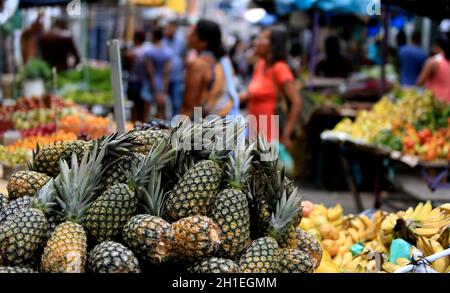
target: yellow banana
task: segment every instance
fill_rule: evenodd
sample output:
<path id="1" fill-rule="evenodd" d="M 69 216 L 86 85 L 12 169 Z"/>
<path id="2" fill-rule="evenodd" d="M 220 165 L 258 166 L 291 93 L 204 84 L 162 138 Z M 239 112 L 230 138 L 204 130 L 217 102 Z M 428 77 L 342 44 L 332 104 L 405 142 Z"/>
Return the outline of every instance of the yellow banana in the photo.
<path id="1" fill-rule="evenodd" d="M 411 263 L 412 262 L 408 259 L 404 258 L 398 258 L 396 261 L 397 264 L 402 267 L 407 265 Z"/>
<path id="2" fill-rule="evenodd" d="M 315 225 L 313 221 L 309 218 L 305 217 L 303 217 L 299 226 L 302 230 L 306 231 L 315 227 Z"/>
<path id="3" fill-rule="evenodd" d="M 436 227 L 432 228 L 418 228 L 413 231 L 416 235 L 428 237 L 429 238 L 439 233 L 439 227 Z"/>
<path id="4" fill-rule="evenodd" d="M 430 201 L 427 201 L 424 205 L 422 209 L 421 209 L 419 214 L 417 215 L 417 219 L 420 220 L 426 217 L 432 210 L 433 209 Z"/>
<path id="5" fill-rule="evenodd" d="M 343 257 L 341 266 L 344 267 L 353 260 L 353 257 L 351 252 L 348 252 L 344 254 Z"/>
<path id="6" fill-rule="evenodd" d="M 351 239 L 352 239 L 354 243 L 356 243 L 360 241 L 359 236 L 359 235 L 356 229 L 352 228 L 351 228 L 349 229 L 348 230 L 349 235 L 350 233 Z"/>
<path id="7" fill-rule="evenodd" d="M 365 226 L 361 219 L 360 218 L 356 218 L 351 221 L 351 225 L 357 230 L 365 230 Z"/>
<path id="8" fill-rule="evenodd" d="M 450 212 L 450 203 L 446 203 L 446 204 L 441 205 L 439 208 L 446 211 Z"/>
<path id="9" fill-rule="evenodd" d="M 414 209 L 411 207 L 409 207 L 406 211 L 404 215 L 403 216 L 404 219 L 411 219 L 414 212 Z"/>
<path id="10" fill-rule="evenodd" d="M 438 272 L 443 273 L 450 264 L 450 261 L 448 256 L 446 256 L 436 260 L 432 263 L 432 268 Z M 437 241 L 433 240 L 429 240 L 434 254 L 442 251 L 444 250 L 443 248 Z"/>
<path id="11" fill-rule="evenodd" d="M 328 208 L 327 208 L 322 204 L 318 204 L 320 205 L 315 205 L 313 212 L 318 213 L 319 213 L 324 216 L 327 217 L 328 213 Z"/>
<path id="12" fill-rule="evenodd" d="M 450 265 L 449 265 L 444 272 L 445 273 L 450 273 Z"/>
<path id="13" fill-rule="evenodd" d="M 365 215 L 360 215 L 359 217 L 364 224 L 365 228 L 368 229 L 369 229 L 372 223 L 370 219 Z"/>
<path id="14" fill-rule="evenodd" d="M 338 254 L 333 260 L 337 267 L 341 267 L 342 261 L 342 254 Z"/>
<path id="15" fill-rule="evenodd" d="M 400 266 L 389 262 L 385 262 L 382 267 L 383 269 L 384 270 L 389 273 L 393 273 L 394 272 L 400 268 L 401 268 Z"/>
<path id="16" fill-rule="evenodd" d="M 344 222 L 342 218 L 338 218 L 338 219 L 334 221 L 330 221 L 330 225 L 331 224 L 335 227 L 337 228 L 338 227 L 342 226 L 343 222 Z"/>
<path id="17" fill-rule="evenodd" d="M 339 237 L 337 241 L 335 242 L 340 246 L 341 246 L 345 244 L 346 236 L 344 231 L 339 231 Z"/>
<path id="18" fill-rule="evenodd" d="M 424 205 L 421 201 L 416 207 L 413 214 L 411 218 L 416 219 L 418 219 L 418 216 L 421 212 L 424 206 Z"/>
<path id="19" fill-rule="evenodd" d="M 339 204 L 334 207 L 329 209 L 328 210 L 328 219 L 330 222 L 335 221 L 342 217 L 343 213 L 343 209 L 341 205 Z"/>

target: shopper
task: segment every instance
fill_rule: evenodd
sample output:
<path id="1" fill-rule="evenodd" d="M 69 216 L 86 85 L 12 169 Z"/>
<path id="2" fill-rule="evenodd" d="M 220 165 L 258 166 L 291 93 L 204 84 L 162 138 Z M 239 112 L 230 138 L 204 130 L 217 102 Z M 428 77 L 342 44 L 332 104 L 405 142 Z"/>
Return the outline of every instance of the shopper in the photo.
<path id="1" fill-rule="evenodd" d="M 163 45 L 169 48 L 172 52 L 171 59 L 171 67 L 169 77 L 169 95 L 171 100 L 172 108 L 172 117 L 178 114 L 180 109 L 183 98 L 184 88 L 184 74 L 185 66 L 184 61 L 186 57 L 186 45 L 184 33 L 178 29 L 177 22 L 174 20 L 167 25 L 165 34 L 165 38 L 163 40 Z"/>
<path id="2" fill-rule="evenodd" d="M 214 21 L 202 19 L 196 25 L 191 28 L 188 39 L 188 47 L 195 50 L 197 54 L 188 64 L 185 82 L 186 87 L 183 102 L 180 113 L 189 117 L 193 117 L 193 113 L 194 107 L 202 107 L 202 112 L 203 116 L 212 115 L 218 115 L 222 117 L 229 115 L 235 109 L 236 103 L 228 93 L 227 88 L 228 84 L 222 64 L 229 64 L 229 62 L 223 63 L 225 52 L 222 42 L 222 36 L 220 27 Z"/>
<path id="3" fill-rule="evenodd" d="M 324 59 L 319 62 L 316 67 L 316 75 L 329 78 L 347 78 L 351 74 L 352 70 L 352 66 L 350 61 L 342 55 L 340 48 L 339 39 L 337 36 L 331 36 L 326 39 L 325 44 L 325 51 L 326 55 Z"/>
<path id="4" fill-rule="evenodd" d="M 173 54 L 169 48 L 163 45 L 162 41 L 164 34 L 163 28 L 158 27 L 153 30 L 152 46 L 146 55 L 151 87 L 154 93 L 154 96 L 157 108 L 157 112 L 156 117 L 160 119 L 165 119 L 166 115 L 165 110 L 166 100 L 169 96 L 169 76 L 171 68 L 171 56 Z"/>
<path id="5" fill-rule="evenodd" d="M 148 118 L 150 109 L 150 104 L 147 97 L 146 100 L 143 93 L 148 87 L 149 77 L 147 71 L 145 57 L 150 48 L 149 44 L 145 44 L 145 33 L 142 31 L 136 31 L 134 34 L 134 48 L 130 49 L 126 54 L 126 58 L 128 66 L 129 74 L 127 93 L 128 98 L 134 103 L 134 107 L 132 109 L 132 122 L 148 122 Z M 148 92 L 147 96 L 151 94 Z"/>
<path id="6" fill-rule="evenodd" d="M 80 56 L 74 42 L 72 32 L 67 27 L 67 23 L 61 19 L 57 19 L 54 24 L 51 30 L 43 34 L 40 40 L 40 50 L 42 58 L 53 67 L 55 67 L 59 70 L 64 70 L 74 68 L 80 61 Z"/>
<path id="7" fill-rule="evenodd" d="M 25 65 L 29 60 L 33 58 L 40 57 L 39 45 L 41 36 L 44 32 L 43 21 L 43 14 L 41 11 L 38 15 L 35 21 L 31 24 L 30 28 L 25 29 L 20 38 L 22 60 Z"/>
<path id="8" fill-rule="evenodd" d="M 411 86 L 415 85 L 418 77 L 424 65 L 427 58 L 427 53 L 420 47 L 421 39 L 421 35 L 417 30 L 412 36 L 411 43 L 403 46 L 399 48 L 398 58 L 400 67 L 400 83 L 403 85 Z"/>
<path id="9" fill-rule="evenodd" d="M 260 58 L 255 66 L 253 76 L 247 91 L 240 96 L 242 102 L 247 101 L 248 105 L 248 114 L 257 118 L 256 125 L 252 125 L 252 119 L 250 119 L 250 130 L 256 129 L 259 133 L 264 135 L 269 141 L 277 137 L 272 137 L 272 133 L 277 133 L 277 130 L 272 131 L 271 117 L 276 114 L 277 103 L 282 102 L 276 99 L 286 99 L 290 104 L 287 116 L 287 121 L 280 134 L 280 141 L 287 147 L 292 146 L 292 135 L 295 129 L 301 108 L 301 101 L 298 89 L 297 89 L 294 76 L 287 63 L 288 54 L 287 47 L 288 36 L 285 30 L 277 28 L 270 28 L 262 31 L 255 40 L 255 54 Z M 267 118 L 267 123 L 260 119 L 265 115 Z"/>
<path id="10" fill-rule="evenodd" d="M 432 91 L 437 99 L 450 103 L 450 46 L 448 38 L 445 36 L 441 36 L 436 39 L 434 47 L 435 55 L 431 57 L 427 60 L 423 69 L 418 78 L 417 84 L 422 86 L 423 84 L 428 90 Z"/>

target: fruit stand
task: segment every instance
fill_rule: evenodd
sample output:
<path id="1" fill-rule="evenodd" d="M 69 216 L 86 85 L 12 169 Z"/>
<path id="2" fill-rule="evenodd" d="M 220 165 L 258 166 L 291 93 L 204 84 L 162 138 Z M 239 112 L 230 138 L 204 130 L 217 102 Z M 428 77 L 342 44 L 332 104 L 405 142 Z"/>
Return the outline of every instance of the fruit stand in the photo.
<path id="1" fill-rule="evenodd" d="M 450 146 L 448 142 L 449 125 L 448 121 L 449 113 L 449 107 L 437 102 L 428 94 L 422 97 L 412 89 L 398 91 L 396 95 L 402 98 L 393 101 L 386 97 L 375 104 L 372 111 L 359 111 L 354 122 L 344 118 L 332 131 L 324 131 L 321 136 L 323 141 L 338 144 L 340 151 L 340 155 L 345 177 L 355 196 L 357 206 L 360 207 L 359 192 L 356 187 L 352 173 L 349 167 L 348 156 L 356 152 L 363 153 L 365 157 L 375 157 L 377 162 L 375 168 L 377 174 L 374 178 L 375 196 L 375 208 L 379 208 L 381 204 L 380 199 L 380 181 L 383 173 L 387 173 L 386 169 L 396 164 L 406 168 L 419 170 L 420 176 L 431 192 L 448 188 L 447 178 L 450 159 L 449 154 Z M 448 202 L 449 198 L 433 198 L 434 201 Z M 402 186 L 401 176 L 394 185 Z"/>

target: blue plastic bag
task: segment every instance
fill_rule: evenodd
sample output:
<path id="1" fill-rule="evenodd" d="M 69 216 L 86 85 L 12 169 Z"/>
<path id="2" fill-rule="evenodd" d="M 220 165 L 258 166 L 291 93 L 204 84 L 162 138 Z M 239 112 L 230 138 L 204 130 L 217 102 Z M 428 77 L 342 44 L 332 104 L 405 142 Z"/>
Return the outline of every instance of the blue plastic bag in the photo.
<path id="1" fill-rule="evenodd" d="M 291 175 L 295 174 L 294 173 L 294 159 L 284 145 L 280 143 L 279 146 L 279 163 L 280 167 L 285 169 L 286 174 Z"/>

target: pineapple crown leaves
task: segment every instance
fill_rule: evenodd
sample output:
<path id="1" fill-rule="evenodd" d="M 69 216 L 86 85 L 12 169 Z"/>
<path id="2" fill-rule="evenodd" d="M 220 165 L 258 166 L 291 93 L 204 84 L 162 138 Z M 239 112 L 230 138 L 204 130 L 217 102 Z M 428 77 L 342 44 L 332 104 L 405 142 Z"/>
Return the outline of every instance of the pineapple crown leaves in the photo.
<path id="1" fill-rule="evenodd" d="M 251 151 L 251 147 L 243 150 L 238 149 L 231 153 L 229 157 L 229 163 L 227 164 L 227 168 L 226 172 L 228 179 L 228 183 L 230 187 L 240 189 L 247 183 L 250 177 L 249 173 L 251 165 L 252 160 Z"/>
<path id="2" fill-rule="evenodd" d="M 37 191 L 35 195 L 32 199 L 31 202 L 31 206 L 44 212 L 45 213 L 47 213 L 51 211 L 57 205 L 55 200 L 56 200 L 57 193 L 55 187 L 54 183 L 54 179 L 52 178 L 41 188 Z"/>
<path id="3" fill-rule="evenodd" d="M 175 154 L 176 150 L 172 148 L 168 140 L 163 140 L 162 142 L 155 145 L 149 152 L 144 159 L 139 162 L 132 170 L 123 170 L 128 174 L 129 182 L 128 182 L 131 188 L 137 191 L 141 190 L 141 187 L 148 185 L 150 175 L 152 170 L 159 171 L 163 169 L 173 158 Z"/>
<path id="4" fill-rule="evenodd" d="M 294 217 L 298 215 L 300 211 L 300 205 L 302 198 L 297 191 L 297 188 L 294 188 L 293 192 L 289 196 L 286 190 L 283 190 L 280 198 L 277 203 L 275 208 L 275 212 L 272 213 L 270 223 L 270 234 L 277 236 L 285 232 L 291 223 Z"/>
<path id="5" fill-rule="evenodd" d="M 133 148 L 141 146 L 141 144 L 136 141 L 132 134 L 136 130 L 134 130 L 121 135 L 115 133 L 110 135 L 99 139 L 100 144 L 100 148 L 106 147 L 107 151 L 106 156 L 116 158 L 130 153 Z"/>
<path id="6" fill-rule="evenodd" d="M 29 170 L 32 171 L 36 171 L 34 166 L 34 162 L 36 158 L 40 151 L 40 147 L 39 143 L 36 143 L 35 151 L 34 149 L 32 152 L 32 161 L 27 161 L 27 165 Z"/>
<path id="7" fill-rule="evenodd" d="M 279 150 L 279 144 L 275 141 L 268 142 L 265 138 L 263 134 L 259 134 L 257 138 L 256 142 L 253 149 L 253 153 L 254 159 L 253 163 L 257 168 L 272 169 L 276 168 L 278 164 Z"/>
<path id="8" fill-rule="evenodd" d="M 150 174 L 148 183 L 147 188 L 140 187 L 140 194 L 142 194 L 143 200 L 141 204 L 146 212 L 151 215 L 159 217 L 162 217 L 164 205 L 165 195 L 164 191 L 161 187 L 161 172 L 154 169 L 153 168 Z"/>
<path id="9" fill-rule="evenodd" d="M 72 221 L 79 223 L 83 221 L 85 213 L 91 202 L 93 197 L 100 187 L 100 180 L 102 173 L 101 162 L 105 156 L 106 151 L 106 147 L 99 148 L 99 141 L 95 141 L 91 152 L 85 152 L 79 165 L 76 153 L 72 154 L 70 168 L 65 160 L 59 160 L 60 170 L 60 174 L 55 178 L 54 183 L 55 187 L 58 192 L 56 199 L 62 209 L 62 212 L 66 219 Z"/>

